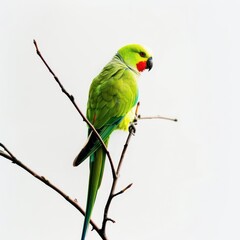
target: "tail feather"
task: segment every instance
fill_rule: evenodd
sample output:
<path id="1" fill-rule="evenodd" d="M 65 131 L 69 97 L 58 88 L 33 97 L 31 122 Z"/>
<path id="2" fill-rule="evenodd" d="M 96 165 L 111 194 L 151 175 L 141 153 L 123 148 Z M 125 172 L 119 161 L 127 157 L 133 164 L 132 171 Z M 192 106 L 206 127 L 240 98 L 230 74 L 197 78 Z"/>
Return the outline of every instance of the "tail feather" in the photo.
<path id="1" fill-rule="evenodd" d="M 98 190 L 100 186 L 102 179 L 104 168 L 106 154 L 103 148 L 100 148 L 90 156 L 90 170 L 89 183 L 87 200 L 86 211 L 83 228 L 81 240 L 85 240 L 86 235 L 90 220 L 92 212 L 93 206 L 94 206 Z"/>

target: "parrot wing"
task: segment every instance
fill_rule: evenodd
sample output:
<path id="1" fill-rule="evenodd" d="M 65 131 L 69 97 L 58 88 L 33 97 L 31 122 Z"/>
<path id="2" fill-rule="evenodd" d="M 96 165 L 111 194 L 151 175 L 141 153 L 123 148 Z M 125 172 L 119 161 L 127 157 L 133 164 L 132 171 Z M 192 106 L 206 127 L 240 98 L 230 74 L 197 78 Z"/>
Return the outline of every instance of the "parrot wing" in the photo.
<path id="1" fill-rule="evenodd" d="M 74 166 L 76 166 L 80 164 L 87 158 L 93 154 L 94 152 L 100 148 L 102 144 L 92 130 L 89 129 L 89 136 L 87 141 L 85 145 L 75 159 L 73 163 Z M 102 127 L 103 128 L 97 130 L 103 141 L 104 142 L 106 142 L 108 139 L 110 135 L 116 128 L 119 124 L 123 118 L 123 116 L 119 117 L 115 117 L 109 120 L 106 125 Z"/>
<path id="2" fill-rule="evenodd" d="M 134 90 L 138 87 L 136 87 L 136 81 L 135 77 L 131 71 L 126 70 L 126 66 L 120 66 L 117 64 L 110 63 L 110 65 L 107 65 L 103 70 L 93 81 L 90 88 L 89 95 L 87 111 L 87 117 L 91 123 L 92 123 L 104 142 L 106 142 L 111 134 L 119 125 L 123 119 L 129 111 L 135 104 L 138 96 L 138 92 Z M 78 154 L 73 163 L 73 166 L 77 166 L 90 156 L 101 147 L 101 143 L 94 133 L 89 129 L 88 135 L 88 139 L 85 145 L 79 154 Z"/>

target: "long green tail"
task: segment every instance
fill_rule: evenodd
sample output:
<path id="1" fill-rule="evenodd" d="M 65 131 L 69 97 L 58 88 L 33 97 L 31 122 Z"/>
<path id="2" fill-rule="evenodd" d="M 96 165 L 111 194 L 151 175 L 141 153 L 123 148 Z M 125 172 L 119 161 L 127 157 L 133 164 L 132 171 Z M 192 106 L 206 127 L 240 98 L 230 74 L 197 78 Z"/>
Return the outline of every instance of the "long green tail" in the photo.
<path id="1" fill-rule="evenodd" d="M 81 240 L 85 240 L 86 235 L 90 220 L 92 212 L 93 207 L 96 199 L 98 189 L 99 189 L 102 179 L 106 155 L 105 151 L 101 146 L 99 149 L 90 156 L 90 170 L 89 181 L 88 192 L 86 209 L 86 213 L 83 227 Z M 107 146 L 108 141 L 104 144 Z"/>

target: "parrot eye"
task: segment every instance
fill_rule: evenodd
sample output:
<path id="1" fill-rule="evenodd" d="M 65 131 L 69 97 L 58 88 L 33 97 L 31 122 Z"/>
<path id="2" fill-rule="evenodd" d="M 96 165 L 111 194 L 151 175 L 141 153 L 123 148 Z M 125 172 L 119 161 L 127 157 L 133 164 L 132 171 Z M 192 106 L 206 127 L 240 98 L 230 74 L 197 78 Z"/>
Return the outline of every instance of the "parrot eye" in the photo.
<path id="1" fill-rule="evenodd" d="M 141 57 L 146 57 L 146 53 L 145 52 L 141 52 L 139 53 Z"/>

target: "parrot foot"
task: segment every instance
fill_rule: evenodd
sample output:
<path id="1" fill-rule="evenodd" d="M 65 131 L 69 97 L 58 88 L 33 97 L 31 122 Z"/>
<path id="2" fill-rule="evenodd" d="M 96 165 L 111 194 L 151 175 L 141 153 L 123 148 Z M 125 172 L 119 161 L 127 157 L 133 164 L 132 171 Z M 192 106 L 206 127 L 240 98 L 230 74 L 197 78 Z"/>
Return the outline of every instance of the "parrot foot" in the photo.
<path id="1" fill-rule="evenodd" d="M 134 136 L 136 132 L 136 127 L 135 126 L 137 125 L 137 121 L 134 120 L 134 121 L 129 124 L 129 129 L 128 127 L 129 132 L 133 134 Z"/>

